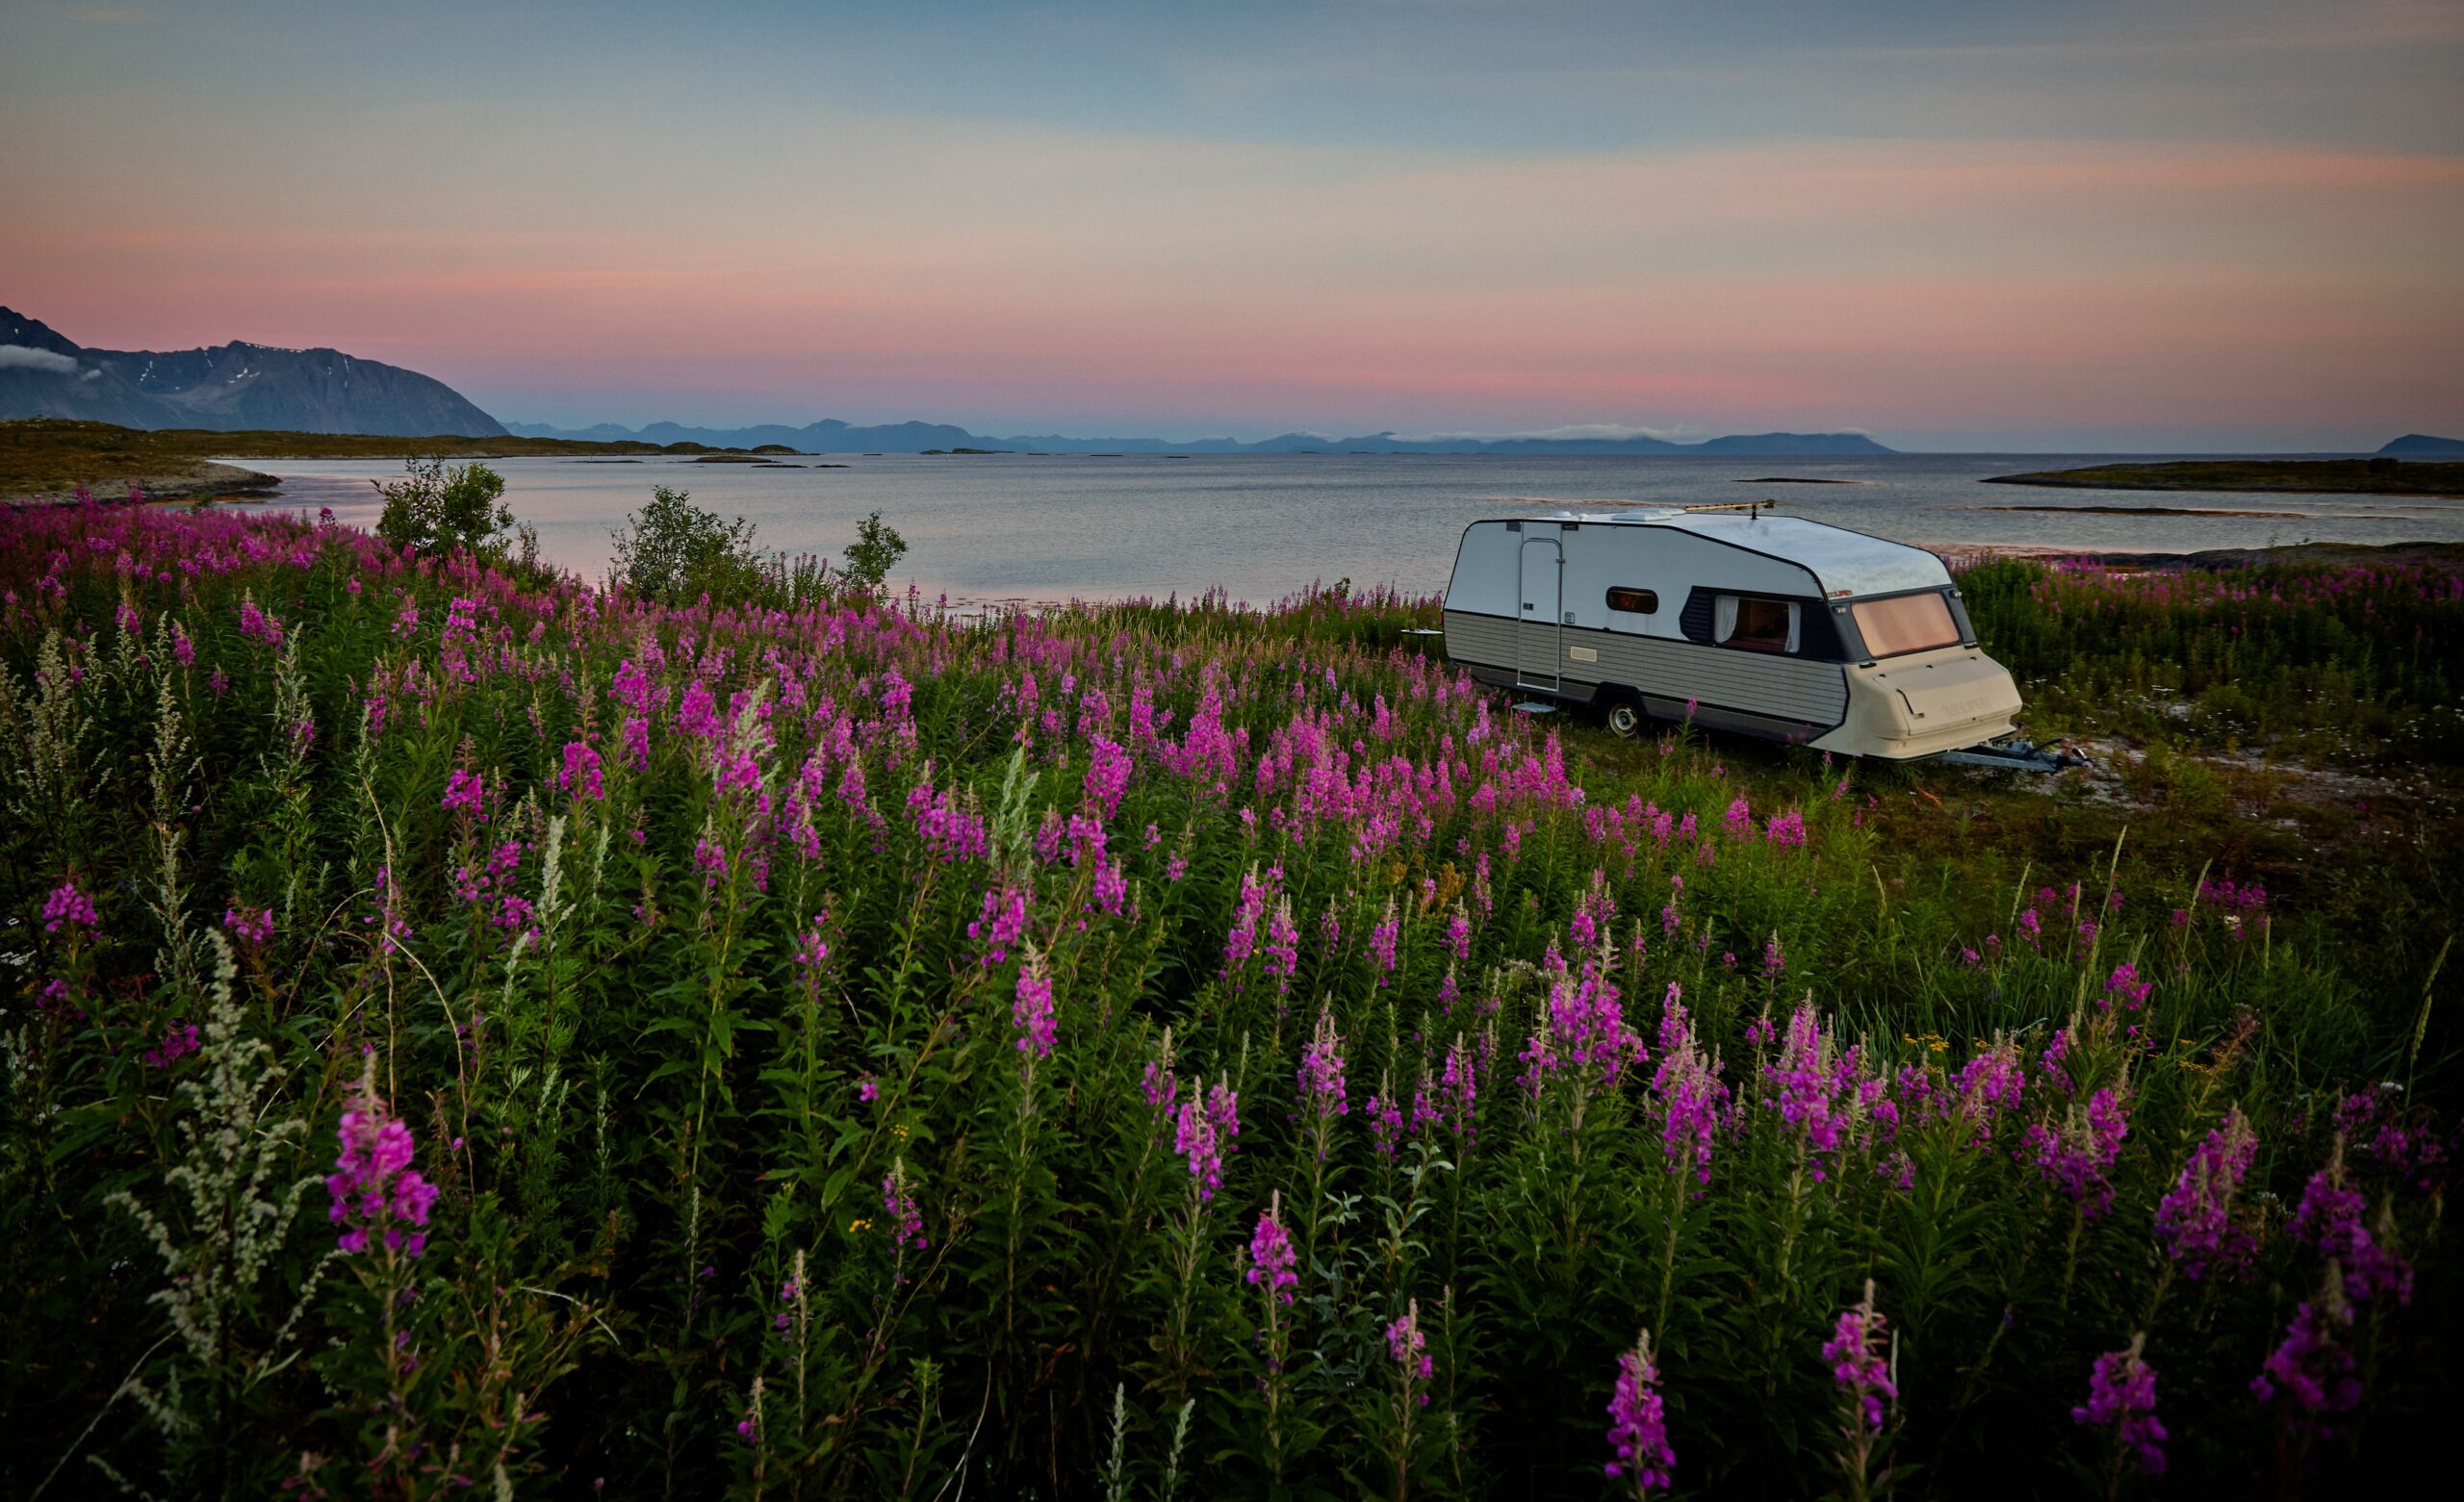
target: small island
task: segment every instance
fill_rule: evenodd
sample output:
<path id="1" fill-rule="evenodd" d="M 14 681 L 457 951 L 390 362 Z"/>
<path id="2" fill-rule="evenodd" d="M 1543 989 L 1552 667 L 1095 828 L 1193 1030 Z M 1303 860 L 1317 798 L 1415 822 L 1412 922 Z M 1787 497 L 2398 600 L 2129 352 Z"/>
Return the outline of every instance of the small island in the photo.
<path id="1" fill-rule="evenodd" d="M 2295 460 L 2262 459 L 2125 463 L 1988 477 L 1985 483 L 2109 490 L 2216 491 L 2464 496 L 2464 463 L 2371 458 L 2361 459 Z"/>

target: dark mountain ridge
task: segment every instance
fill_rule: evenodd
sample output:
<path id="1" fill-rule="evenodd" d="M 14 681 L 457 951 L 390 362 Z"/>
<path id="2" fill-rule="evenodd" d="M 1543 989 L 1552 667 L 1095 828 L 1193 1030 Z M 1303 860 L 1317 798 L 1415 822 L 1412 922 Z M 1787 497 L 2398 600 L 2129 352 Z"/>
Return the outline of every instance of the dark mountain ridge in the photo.
<path id="1" fill-rule="evenodd" d="M 582 429 L 562 429 L 540 423 L 510 423 L 507 430 L 518 436 L 602 441 L 691 442 L 717 447 L 749 447 L 775 443 L 805 452 L 923 452 L 964 448 L 1058 453 L 1134 454 L 1255 453 L 1576 454 L 1882 455 L 1896 452 L 1859 433 L 1732 435 L 1690 445 L 1639 436 L 1616 438 L 1401 438 L 1390 431 L 1351 438 L 1292 432 L 1253 442 L 1219 437 L 1174 441 L 1146 438 L 1090 438 L 1056 435 L 981 436 L 957 425 L 912 421 L 866 426 L 826 419 L 807 425 L 769 424 L 721 429 L 656 421 L 637 430 L 607 422 Z"/>
<path id="2" fill-rule="evenodd" d="M 326 434 L 506 436 L 504 427 L 444 383 L 408 369 L 325 348 L 289 349 L 244 343 L 176 351 L 121 351 L 80 346 L 38 320 L 0 306 L 0 419 L 48 417 L 88 420 L 144 429 L 274 430 Z"/>

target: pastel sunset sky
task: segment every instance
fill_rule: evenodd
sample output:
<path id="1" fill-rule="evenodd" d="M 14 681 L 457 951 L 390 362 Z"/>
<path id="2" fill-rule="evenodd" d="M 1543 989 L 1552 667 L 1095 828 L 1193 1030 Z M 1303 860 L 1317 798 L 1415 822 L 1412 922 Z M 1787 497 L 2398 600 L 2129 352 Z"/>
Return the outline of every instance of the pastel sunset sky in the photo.
<path id="1" fill-rule="evenodd" d="M 1345 4 L 668 4 L 0 3 L 0 299 L 89 345 L 326 344 L 433 373 L 508 421 L 951 420 L 984 433 L 1213 434 L 1863 430 L 1903 448 L 2134 450 L 2369 448 L 2403 431 L 2464 433 L 2464 0 L 1609 4 L 1411 0 Z"/>

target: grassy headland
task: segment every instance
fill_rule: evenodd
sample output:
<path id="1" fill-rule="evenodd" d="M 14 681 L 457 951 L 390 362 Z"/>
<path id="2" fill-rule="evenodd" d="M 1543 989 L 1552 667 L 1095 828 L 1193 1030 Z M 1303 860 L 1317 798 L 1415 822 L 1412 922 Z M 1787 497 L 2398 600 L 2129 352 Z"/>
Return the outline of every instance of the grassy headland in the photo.
<path id="1" fill-rule="evenodd" d="M 1985 483 L 2073 488 L 2174 491 L 2223 491 L 2464 496 L 2464 463 L 2379 458 L 2343 460 L 2234 460 L 2117 464 L 1989 477 Z"/>
<path id="2" fill-rule="evenodd" d="M 135 429 L 101 422 L 60 419 L 0 420 L 0 500 L 57 500 L 68 498 L 81 484 L 107 499 L 117 499 L 133 484 L 153 499 L 189 499 L 260 493 L 272 485 L 271 478 L 208 460 L 214 454 L 244 454 L 268 458 L 385 459 L 413 457 L 624 456 L 736 452 L 694 443 L 593 442 L 518 437 L 339 435 L 260 430 Z"/>

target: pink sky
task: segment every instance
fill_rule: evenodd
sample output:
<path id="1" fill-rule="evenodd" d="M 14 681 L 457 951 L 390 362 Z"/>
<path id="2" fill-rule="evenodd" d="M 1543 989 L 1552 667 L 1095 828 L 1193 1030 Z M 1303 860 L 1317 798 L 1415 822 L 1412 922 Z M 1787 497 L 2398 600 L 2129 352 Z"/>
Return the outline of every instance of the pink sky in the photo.
<path id="1" fill-rule="evenodd" d="M 2089 99 L 2070 120 L 2017 84 L 2004 113 L 2036 127 L 2024 136 L 1977 131 L 1979 78 L 2050 65 L 2000 44 L 1983 66 L 1926 59 L 1904 78 L 1945 80 L 1936 132 L 1796 128 L 1627 129 L 1584 115 L 1527 130 L 1433 113 L 1411 126 L 1228 127 L 1218 94 L 1268 87 L 1182 68 L 1177 105 L 1071 113 L 1034 98 L 972 113 L 945 102 L 680 67 L 663 109 L 638 102 L 658 69 L 531 88 L 483 76 L 448 100 L 383 87 L 366 60 L 271 94 L 257 53 L 225 83 L 174 67 L 182 22 L 157 15 L 101 25 L 61 12 L 0 74 L 0 192 L 46 212 L 0 216 L 0 299 L 91 345 L 173 347 L 228 339 L 335 346 L 439 375 L 503 420 L 720 421 L 929 417 L 990 432 L 1524 431 L 1593 422 L 1683 432 L 1855 427 L 1920 446 L 2369 447 L 2401 430 L 2464 428 L 2464 156 L 2451 148 L 2452 104 L 2349 109 L 2368 128 L 2337 129 L 2334 97 L 2308 100 L 2305 130 L 2228 106 L 2225 84 L 2299 59 L 2234 60 L 2234 33 L 2213 37 L 2214 124 Z M 2376 48 L 2454 52 L 2436 9 Z M 1901 106 L 1848 90 L 1830 107 L 1843 118 Z M 1340 85 L 1285 85 L 1330 113 Z M 1685 54 L 1697 70 L 1758 64 Z M 63 81 L 94 73 L 69 109 Z M 1455 97 L 1497 80 L 1473 68 Z"/>

